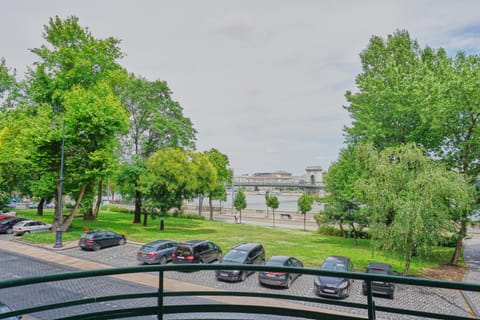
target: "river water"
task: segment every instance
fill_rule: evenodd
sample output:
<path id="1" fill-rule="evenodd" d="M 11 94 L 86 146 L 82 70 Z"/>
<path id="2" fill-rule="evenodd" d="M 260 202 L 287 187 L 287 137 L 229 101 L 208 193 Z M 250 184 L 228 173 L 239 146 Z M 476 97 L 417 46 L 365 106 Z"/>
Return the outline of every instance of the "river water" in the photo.
<path id="1" fill-rule="evenodd" d="M 301 194 L 295 193 L 289 194 L 291 193 L 279 193 L 274 195 L 279 199 L 279 206 L 278 211 L 299 212 L 297 202 Z M 247 209 L 258 210 L 267 210 L 266 202 L 264 194 L 250 193 L 247 192 L 246 195 Z M 228 193 L 226 202 L 222 201 L 221 208 L 232 208 L 232 197 L 231 193 Z M 318 213 L 321 209 L 323 205 L 314 202 L 312 206 L 310 213 Z M 198 205 L 198 198 L 188 202 L 187 204 L 192 205 Z M 211 203 L 216 207 L 220 207 L 220 201 L 214 201 Z M 204 201 L 204 206 L 208 206 L 208 201 L 206 198 Z"/>

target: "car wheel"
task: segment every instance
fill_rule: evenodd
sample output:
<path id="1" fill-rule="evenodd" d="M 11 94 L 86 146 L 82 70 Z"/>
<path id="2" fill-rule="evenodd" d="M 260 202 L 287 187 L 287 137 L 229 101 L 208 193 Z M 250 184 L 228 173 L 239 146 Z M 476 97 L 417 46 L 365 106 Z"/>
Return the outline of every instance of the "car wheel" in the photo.
<path id="1" fill-rule="evenodd" d="M 394 299 L 394 292 L 393 292 L 387 297 L 392 300 Z"/>
<path id="2" fill-rule="evenodd" d="M 7 235 L 8 234 L 12 234 L 13 232 L 13 230 L 14 229 L 10 228 L 6 230 Z"/>
<path id="3" fill-rule="evenodd" d="M 287 278 L 285 287 L 288 289 L 290 288 L 291 284 L 291 280 L 290 276 L 288 277 Z"/>
<path id="4" fill-rule="evenodd" d="M 222 259 L 222 254 L 220 251 L 217 255 L 216 260 L 219 261 Z"/>
<path id="5" fill-rule="evenodd" d="M 123 238 L 119 240 L 119 245 L 124 245 L 126 243 L 125 238 L 124 240 Z"/>
<path id="6" fill-rule="evenodd" d="M 240 281 L 245 281 L 247 277 L 247 273 L 244 271 L 243 271 L 240 277 Z"/>
<path id="7" fill-rule="evenodd" d="M 167 258 L 164 256 L 163 255 L 160 259 L 159 263 L 162 264 L 162 265 L 167 263 Z"/>
<path id="8" fill-rule="evenodd" d="M 95 251 L 98 251 L 100 248 L 101 250 L 101 248 L 100 244 L 96 243 L 93 247 L 94 252 Z"/>
<path id="9" fill-rule="evenodd" d="M 28 231 L 25 231 L 24 234 L 30 234 L 32 232 Z"/>

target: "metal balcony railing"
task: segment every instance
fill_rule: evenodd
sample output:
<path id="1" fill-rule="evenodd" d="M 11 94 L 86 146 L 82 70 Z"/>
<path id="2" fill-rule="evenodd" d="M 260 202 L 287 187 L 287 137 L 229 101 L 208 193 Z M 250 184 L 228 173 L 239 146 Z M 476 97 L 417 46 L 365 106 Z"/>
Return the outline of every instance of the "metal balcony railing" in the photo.
<path id="1" fill-rule="evenodd" d="M 117 303 L 128 299 L 142 299 L 149 298 L 156 302 L 150 306 L 99 311 L 97 312 L 81 312 L 64 316 L 56 319 L 114 319 L 152 315 L 156 315 L 158 319 L 163 319 L 164 315 L 177 314 L 203 315 L 199 318 L 205 319 L 205 314 L 219 313 L 237 316 L 244 314 L 257 314 L 260 319 L 265 315 L 288 316 L 307 319 L 325 319 L 330 320 L 366 319 L 358 313 L 333 312 L 319 308 L 307 308 L 297 302 L 304 302 L 333 305 L 341 307 L 348 307 L 354 310 L 362 310 L 369 320 L 374 320 L 379 312 L 388 313 L 394 315 L 408 315 L 434 319 L 462 320 L 479 319 L 472 305 L 472 317 L 458 316 L 382 306 L 376 306 L 372 297 L 371 286 L 371 281 L 383 281 L 432 288 L 440 288 L 476 292 L 480 292 L 480 284 L 433 280 L 395 276 L 387 276 L 361 273 L 325 271 L 309 268 L 295 268 L 249 265 L 223 265 L 213 264 L 187 265 L 169 264 L 167 265 L 157 265 L 70 272 L 10 280 L 0 282 L 0 290 L 43 283 L 95 277 L 142 273 L 148 272 L 158 274 L 158 289 L 154 292 L 121 293 L 114 295 L 91 297 L 42 305 L 37 305 L 7 313 L 0 314 L 0 319 L 5 319 L 12 316 L 32 314 L 49 310 L 60 310 L 68 307 L 116 301 Z M 164 291 L 164 273 L 173 271 L 190 272 L 205 270 L 240 270 L 298 273 L 318 276 L 318 275 L 349 278 L 367 281 L 367 303 L 354 303 L 336 299 L 327 299 L 316 297 L 305 297 L 293 295 L 261 292 L 219 291 L 215 290 L 201 291 Z M 188 299 L 184 298 L 181 306 L 164 303 L 166 297 L 243 297 L 231 303 L 225 303 L 219 300 L 214 303 L 200 304 L 189 304 Z M 273 299 L 284 302 L 278 308 L 272 304 L 266 303 L 264 299 Z M 249 303 L 241 303 L 243 299 L 248 299 Z"/>

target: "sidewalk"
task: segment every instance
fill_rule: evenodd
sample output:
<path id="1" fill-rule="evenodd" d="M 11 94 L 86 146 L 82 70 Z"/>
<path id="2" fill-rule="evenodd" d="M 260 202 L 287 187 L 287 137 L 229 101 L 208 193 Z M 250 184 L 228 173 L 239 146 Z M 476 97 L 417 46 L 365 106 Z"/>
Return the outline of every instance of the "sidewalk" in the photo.
<path id="1" fill-rule="evenodd" d="M 464 241 L 464 260 L 467 265 L 467 270 L 464 276 L 463 282 L 480 283 L 480 226 L 475 228 L 469 228 L 468 233 L 469 237 L 470 238 Z M 464 296 L 465 298 L 472 308 L 477 318 L 480 319 L 480 292 L 464 292 Z"/>

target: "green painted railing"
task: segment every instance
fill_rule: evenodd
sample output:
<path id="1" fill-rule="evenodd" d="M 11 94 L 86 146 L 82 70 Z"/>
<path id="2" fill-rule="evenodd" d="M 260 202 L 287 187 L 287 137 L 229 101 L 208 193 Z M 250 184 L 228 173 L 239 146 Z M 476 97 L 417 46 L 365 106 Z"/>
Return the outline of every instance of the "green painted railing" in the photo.
<path id="1" fill-rule="evenodd" d="M 7 313 L 0 314 L 0 319 L 18 315 L 33 314 L 38 312 L 88 304 L 129 299 L 156 298 L 157 303 L 149 307 L 145 307 L 126 309 L 119 309 L 68 316 L 57 319 L 114 319 L 147 315 L 157 315 L 157 319 L 163 319 L 163 315 L 190 313 L 203 315 L 214 313 L 243 314 L 263 314 L 296 317 L 310 319 L 342 320 L 353 319 L 366 319 L 358 313 L 331 312 L 318 308 L 306 308 L 301 304 L 294 308 L 291 303 L 288 307 L 281 307 L 267 306 L 259 300 L 258 305 L 221 303 L 217 301 L 213 304 L 182 304 L 180 309 L 178 305 L 164 305 L 164 297 L 189 297 L 193 296 L 214 297 L 231 297 L 270 298 L 278 300 L 296 302 L 307 302 L 340 306 L 360 310 L 367 314 L 369 320 L 374 320 L 378 312 L 416 316 L 433 319 L 463 320 L 479 318 L 475 306 L 471 306 L 472 317 L 467 317 L 380 306 L 376 306 L 372 297 L 371 288 L 371 281 L 388 281 L 393 283 L 427 287 L 459 290 L 463 291 L 480 292 L 480 284 L 472 283 L 454 282 L 395 276 L 388 276 L 360 273 L 338 272 L 307 268 L 295 268 L 243 265 L 220 265 L 216 264 L 184 265 L 167 264 L 163 265 L 142 266 L 71 272 L 3 281 L 0 282 L 0 289 L 57 281 L 94 277 L 137 273 L 154 272 L 158 273 L 158 292 L 130 293 L 80 299 L 45 305 L 39 305 Z M 339 300 L 283 294 L 259 292 L 229 291 L 164 291 L 164 272 L 175 271 L 191 272 L 205 270 L 227 270 L 279 271 L 315 275 L 343 277 L 367 281 L 367 303 L 356 303 Z"/>

